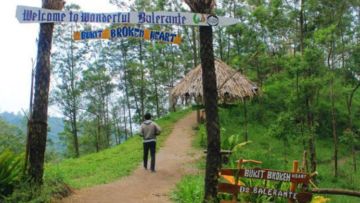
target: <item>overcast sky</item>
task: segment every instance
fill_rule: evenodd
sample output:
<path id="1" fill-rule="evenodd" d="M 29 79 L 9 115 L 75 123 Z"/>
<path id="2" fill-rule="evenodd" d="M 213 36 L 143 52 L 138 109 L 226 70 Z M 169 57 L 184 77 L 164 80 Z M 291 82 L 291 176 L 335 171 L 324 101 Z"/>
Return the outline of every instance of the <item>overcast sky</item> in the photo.
<path id="1" fill-rule="evenodd" d="M 8 1 L 3 1 L 0 12 L 0 19 L 2 30 L 0 33 L 0 54 L 1 58 L 0 63 L 0 112 L 6 111 L 11 112 L 21 112 L 28 109 L 29 103 L 30 91 L 32 60 L 36 58 L 37 45 L 35 41 L 38 35 L 39 29 L 39 24 L 20 24 L 15 17 L 17 4 L 18 5 L 41 7 L 41 0 L 6 0 Z M 81 10 L 91 12 L 117 12 L 119 11 L 116 6 L 109 4 L 109 0 L 66 0 L 67 4 L 74 3 L 80 5 Z M 58 111 L 54 107 L 50 107 L 49 110 L 50 114 L 55 115 L 59 115 Z"/>

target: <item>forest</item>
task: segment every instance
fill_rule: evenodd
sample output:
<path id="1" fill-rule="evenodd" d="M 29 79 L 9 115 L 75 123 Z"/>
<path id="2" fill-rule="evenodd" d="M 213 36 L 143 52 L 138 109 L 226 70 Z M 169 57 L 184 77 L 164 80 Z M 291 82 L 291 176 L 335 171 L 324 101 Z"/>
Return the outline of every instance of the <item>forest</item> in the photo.
<path id="1" fill-rule="evenodd" d="M 212 12 L 216 15 L 240 19 L 240 24 L 224 27 L 212 27 L 213 37 L 214 56 L 247 77 L 256 84 L 258 91 L 255 97 L 241 100 L 232 104 L 219 104 L 221 148 L 231 149 L 238 144 L 248 141 L 275 140 L 272 147 L 270 142 L 258 145 L 261 150 L 245 146 L 245 152 L 235 154 L 265 161 L 267 156 L 255 152 L 271 153 L 265 150 L 275 147 L 281 149 L 277 152 L 280 157 L 266 163 L 270 167 L 290 167 L 293 159 L 301 159 L 305 150 L 307 154 L 306 161 L 308 172 L 327 173 L 330 187 L 359 190 L 360 106 L 360 0 L 218 0 Z M 58 108 L 63 117 L 64 129 L 59 135 L 61 141 L 65 148 L 62 152 L 47 152 L 45 159 L 47 163 L 60 162 L 65 159 L 81 157 L 123 144 L 136 135 L 145 113 L 150 112 L 157 119 L 192 105 L 195 109 L 203 106 L 181 100 L 173 102 L 169 93 L 187 73 L 201 63 L 200 50 L 200 32 L 197 26 L 172 26 L 146 25 L 147 29 L 176 33 L 182 37 L 181 44 L 170 44 L 131 38 L 73 40 L 73 33 L 79 31 L 122 27 L 118 24 L 103 26 L 96 24 L 55 24 L 52 44 L 51 61 L 51 83 L 49 103 Z M 11 194 L 21 173 L 21 164 L 26 143 L 25 132 L 0 119 L 0 166 L 4 163 L 1 158 L 12 154 L 16 170 L 12 172 L 12 180 L 0 182 L 0 199 Z M 136 0 L 130 5 L 121 0 L 109 0 L 111 4 L 117 5 L 119 9 L 134 11 L 176 11 L 189 12 L 189 7 L 180 0 Z M 200 125 L 198 130 L 198 147 L 205 147 L 206 131 L 204 125 Z M 65 5 L 65 10 L 77 11 L 82 10 L 77 4 Z M 321 175 L 317 182 L 321 184 Z"/>

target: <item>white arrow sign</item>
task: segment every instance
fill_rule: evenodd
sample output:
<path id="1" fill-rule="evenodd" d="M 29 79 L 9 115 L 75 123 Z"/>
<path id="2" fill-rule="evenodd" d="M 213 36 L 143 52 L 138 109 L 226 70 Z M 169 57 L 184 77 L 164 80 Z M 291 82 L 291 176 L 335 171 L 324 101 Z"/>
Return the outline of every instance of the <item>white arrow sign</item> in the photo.
<path id="1" fill-rule="evenodd" d="M 21 23 L 69 23 L 73 22 L 82 23 L 107 23 L 130 24 L 146 24 L 169 25 L 178 25 L 201 26 L 229 26 L 240 22 L 239 19 L 223 17 L 219 17 L 214 15 L 194 13 L 184 12 L 167 12 L 163 11 L 153 12 L 125 12 L 103 13 L 80 12 L 70 11 L 63 11 L 46 9 L 34 7 L 22 6 L 17 6 L 16 13 L 17 20 Z"/>

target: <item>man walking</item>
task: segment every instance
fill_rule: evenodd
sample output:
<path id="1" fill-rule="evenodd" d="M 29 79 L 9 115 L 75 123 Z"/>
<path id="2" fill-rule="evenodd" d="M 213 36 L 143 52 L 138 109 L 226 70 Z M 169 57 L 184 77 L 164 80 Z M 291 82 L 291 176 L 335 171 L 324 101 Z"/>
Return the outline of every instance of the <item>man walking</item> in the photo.
<path id="1" fill-rule="evenodd" d="M 152 117 L 150 113 L 146 113 L 144 117 L 145 121 L 141 124 L 141 135 L 143 138 L 143 148 L 144 152 L 143 154 L 144 168 L 147 169 L 148 152 L 150 151 L 151 159 L 151 164 L 150 168 L 152 172 L 155 172 L 155 163 L 156 143 L 156 136 L 160 134 L 161 130 L 159 126 L 154 122 L 151 120 L 151 116 Z"/>

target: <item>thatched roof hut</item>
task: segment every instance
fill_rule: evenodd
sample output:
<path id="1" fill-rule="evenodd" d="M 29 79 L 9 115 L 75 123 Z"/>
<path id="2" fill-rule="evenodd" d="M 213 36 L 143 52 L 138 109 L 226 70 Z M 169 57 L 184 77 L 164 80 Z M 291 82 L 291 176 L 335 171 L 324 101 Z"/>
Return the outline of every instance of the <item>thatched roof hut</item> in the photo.
<path id="1" fill-rule="evenodd" d="M 233 69 L 221 60 L 215 59 L 215 64 L 218 92 L 218 99 L 221 101 L 232 102 L 238 100 L 243 100 L 247 98 L 255 96 L 257 92 L 257 86 L 243 75 L 237 71 Z M 192 70 L 172 89 L 171 94 L 172 101 L 175 103 L 179 98 L 183 101 L 193 97 L 197 102 L 202 102 L 203 95 L 202 76 L 202 69 L 200 63 L 196 68 Z"/>

